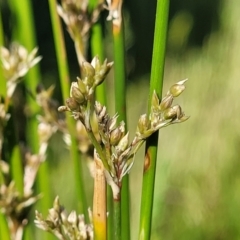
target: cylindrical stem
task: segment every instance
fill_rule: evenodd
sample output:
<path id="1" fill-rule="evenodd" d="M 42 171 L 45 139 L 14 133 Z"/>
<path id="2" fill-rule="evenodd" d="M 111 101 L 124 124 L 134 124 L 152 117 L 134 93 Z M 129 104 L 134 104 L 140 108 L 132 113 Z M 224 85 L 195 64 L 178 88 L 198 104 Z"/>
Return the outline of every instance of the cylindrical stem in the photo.
<path id="1" fill-rule="evenodd" d="M 94 235 L 94 239 L 97 240 L 106 240 L 107 238 L 107 228 L 106 207 L 106 182 L 104 172 L 104 167 L 102 161 L 98 158 L 96 152 L 94 155 L 95 166 L 94 183 L 93 209 L 93 215 Z"/>
<path id="2" fill-rule="evenodd" d="M 143 177 L 141 205 L 140 221 L 140 225 L 139 240 L 150 240 L 151 231 L 152 211 L 153 205 L 154 189 L 156 166 L 157 157 L 158 139 L 158 132 L 157 132 L 147 139 L 146 144 L 146 149 L 145 156 Z M 157 0 L 157 7 L 155 25 L 154 42 L 152 62 L 151 77 L 149 97 L 148 106 L 148 112 L 150 112 L 151 106 L 151 102 L 153 91 L 155 90 L 161 100 L 161 95 L 163 82 L 163 78 L 165 57 L 166 38 L 167 34 L 168 19 L 169 5 L 169 0 Z"/>

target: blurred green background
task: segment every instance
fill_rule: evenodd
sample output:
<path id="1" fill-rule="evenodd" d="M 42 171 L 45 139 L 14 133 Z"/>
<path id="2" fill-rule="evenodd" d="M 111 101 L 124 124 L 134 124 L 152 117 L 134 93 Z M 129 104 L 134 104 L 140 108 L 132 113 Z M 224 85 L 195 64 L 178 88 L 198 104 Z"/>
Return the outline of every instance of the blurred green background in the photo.
<path id="1" fill-rule="evenodd" d="M 152 240 L 164 239 L 169 240 L 200 240 L 204 239 L 217 240 L 240 239 L 240 121 L 238 117 L 240 109 L 239 97 L 240 85 L 240 1 L 226 0 L 197 1 L 184 0 L 180 1 L 171 1 L 169 21 L 169 31 L 164 88 L 164 94 L 173 83 L 188 77 L 187 89 L 177 100 L 187 115 L 191 116 L 189 120 L 183 124 L 171 126 L 161 130 L 159 140 L 159 148 L 155 195 Z M 130 134 L 134 133 L 138 116 L 146 111 L 154 24 L 155 1 L 142 1 L 130 0 L 125 3 L 127 63 L 128 75 L 128 96 L 127 101 Z M 49 150 L 48 161 L 50 161 L 53 196 L 59 195 L 61 202 L 69 211 L 75 207 L 74 190 L 72 167 L 60 135 L 56 135 L 52 140 Z M 32 1 L 34 7 L 39 50 L 43 58 L 41 65 L 44 85 L 48 86 L 52 83 L 56 84 L 56 97 L 60 102 L 57 69 L 49 17 L 47 1 Z M 143 149 L 138 155 L 130 175 L 131 188 L 132 228 L 132 239 L 137 239 L 143 156 Z M 7 39 L 11 39 L 11 29 L 15 27 L 14 18 L 9 12 L 6 2 L 2 1 L 4 24 Z M 77 63 L 73 47 L 70 39 L 66 33 L 71 73 L 74 80 L 78 73 Z M 91 195 L 92 183 L 89 179 L 87 168 L 85 168 L 89 203 L 91 207 Z M 105 33 L 106 45 L 111 47 L 111 38 L 107 29 Z M 109 99 L 113 95 L 111 79 L 108 79 L 108 87 Z M 112 59 L 111 48 L 107 48 L 108 58 Z"/>

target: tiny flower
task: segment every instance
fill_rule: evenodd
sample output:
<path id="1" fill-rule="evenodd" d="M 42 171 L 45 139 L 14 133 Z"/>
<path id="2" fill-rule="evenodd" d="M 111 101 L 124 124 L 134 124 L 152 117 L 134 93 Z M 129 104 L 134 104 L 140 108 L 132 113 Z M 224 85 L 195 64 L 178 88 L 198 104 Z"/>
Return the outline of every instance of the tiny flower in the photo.
<path id="1" fill-rule="evenodd" d="M 83 95 L 85 95 L 87 92 L 87 87 L 86 86 L 81 79 L 77 77 L 79 90 L 80 90 Z"/>
<path id="2" fill-rule="evenodd" d="M 89 86 L 89 87 L 93 87 L 92 86 L 94 82 L 95 69 L 94 68 L 91 64 L 85 61 L 84 61 L 81 66 L 82 74 L 82 78 L 85 84 Z"/>
<path id="3" fill-rule="evenodd" d="M 141 115 L 138 121 L 138 127 L 137 125 L 139 133 L 142 134 L 148 129 L 149 123 L 148 117 L 147 114 L 142 114 L 144 115 Z"/>
<path id="4" fill-rule="evenodd" d="M 181 81 L 180 81 L 175 84 L 172 86 L 171 87 L 169 91 L 173 96 L 173 97 L 177 97 L 178 96 L 185 90 L 185 86 L 184 83 L 188 80 L 186 79 Z"/>
<path id="5" fill-rule="evenodd" d="M 79 108 L 79 104 L 77 102 L 74 98 L 70 97 L 71 98 L 66 99 L 66 104 L 68 108 L 72 111 L 74 111 L 78 109 Z"/>
<path id="6" fill-rule="evenodd" d="M 162 111 L 170 107 L 171 107 L 173 100 L 173 96 L 171 94 L 167 94 L 162 100 L 160 103 L 159 107 L 161 111 Z"/>
<path id="7" fill-rule="evenodd" d="M 19 80 L 19 78 L 23 77 L 29 70 L 31 68 L 38 63 L 41 59 L 41 57 L 36 57 L 37 52 L 37 48 L 33 49 L 32 52 L 28 53 L 26 49 L 22 46 L 16 43 L 13 43 L 10 47 L 9 49 L 2 47 L 0 49 L 0 57 L 3 67 L 5 77 L 7 80 L 7 94 L 10 98 L 11 97 L 14 91 Z"/>
<path id="8" fill-rule="evenodd" d="M 116 151 L 120 153 L 124 152 L 127 148 L 128 147 L 129 139 L 129 132 L 121 139 L 116 147 Z"/>
<path id="9" fill-rule="evenodd" d="M 110 132 L 110 144 L 114 146 L 117 145 L 123 136 L 124 134 L 124 129 L 120 124 L 120 126 L 116 128 Z"/>
<path id="10" fill-rule="evenodd" d="M 78 87 L 78 83 L 76 82 L 74 82 L 71 84 L 70 95 L 77 103 L 82 104 L 86 101 L 84 96 L 81 92 Z"/>

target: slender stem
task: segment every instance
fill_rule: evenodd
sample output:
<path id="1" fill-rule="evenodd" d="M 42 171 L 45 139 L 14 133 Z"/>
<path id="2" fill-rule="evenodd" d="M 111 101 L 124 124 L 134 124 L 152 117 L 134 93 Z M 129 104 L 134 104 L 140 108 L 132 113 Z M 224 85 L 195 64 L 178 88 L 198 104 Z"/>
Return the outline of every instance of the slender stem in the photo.
<path id="1" fill-rule="evenodd" d="M 114 224 L 114 240 L 120 240 L 125 238 L 122 238 L 121 233 L 122 232 L 121 227 L 121 203 L 120 199 L 114 199 L 113 204 L 113 208 L 114 214 L 113 212 Z"/>
<path id="2" fill-rule="evenodd" d="M 67 56 L 65 48 L 65 43 L 62 30 L 61 24 L 56 8 L 56 0 L 49 0 L 49 4 L 51 20 L 52 24 L 54 40 L 55 47 L 57 58 L 58 70 L 60 77 L 60 79 L 61 89 L 64 101 L 69 97 L 70 83 L 69 75 L 69 71 L 67 61 Z"/>
<path id="3" fill-rule="evenodd" d="M 31 1 L 29 0 L 17 1 L 19 0 L 9 0 L 10 6 L 15 16 L 16 24 L 14 31 L 15 38 L 19 41 L 30 51 L 36 47 L 36 42 L 35 35 L 36 37 Z M 27 134 L 28 144 L 30 145 L 32 152 L 36 153 L 38 152 L 39 144 L 37 129 L 38 123 L 35 114 L 39 111 L 39 107 L 34 99 L 29 95 L 26 96 L 28 106 L 32 115 L 28 118 L 27 127 Z M 51 195 L 49 193 L 49 184 L 43 185 L 39 184 L 43 181 L 49 182 L 49 169 L 40 167 L 38 174 L 37 182 L 40 190 L 45 196 L 41 201 L 42 207 L 46 204 L 50 208 L 52 200 Z M 38 66 L 33 67 L 25 77 L 25 87 L 33 94 L 38 84 L 39 79 L 41 79 L 40 72 Z M 52 239 L 52 236 L 47 235 L 44 239 Z M 27 31 L 23 31 L 23 29 L 27 29 Z"/>
<path id="4" fill-rule="evenodd" d="M 64 100 L 66 100 L 69 96 L 70 82 L 69 77 L 69 73 L 66 54 L 65 45 L 61 24 L 56 8 L 56 0 L 49 0 L 50 13 L 53 29 L 54 39 L 56 52 L 57 56 L 58 68 L 60 76 L 60 80 L 61 88 Z M 68 129 L 70 133 L 71 139 L 71 145 L 70 149 L 71 157 L 73 161 L 77 196 L 79 200 L 79 211 L 84 213 L 86 219 L 88 219 L 87 204 L 85 192 L 83 182 L 82 166 L 82 162 L 80 161 L 76 138 L 75 135 L 75 124 L 68 114 L 67 117 L 67 123 Z"/>
<path id="5" fill-rule="evenodd" d="M 94 56 L 98 56 L 100 61 L 102 62 L 104 61 L 103 42 L 102 29 L 100 23 L 96 23 L 92 28 L 92 36 L 91 41 L 92 55 Z M 96 97 L 97 101 L 106 106 L 107 105 L 106 92 L 106 85 L 105 80 L 101 85 L 96 88 Z"/>
<path id="6" fill-rule="evenodd" d="M 4 214 L 0 212 L 0 239 L 9 240 L 10 240 L 10 234 L 8 226 L 6 221 L 6 217 L 3 215 Z"/>
<path id="7" fill-rule="evenodd" d="M 16 188 L 21 195 L 22 197 L 24 194 L 24 180 L 22 162 L 21 156 L 20 149 L 18 145 L 15 145 L 12 153 L 11 160 L 11 171 L 12 179 L 14 180 L 16 187 Z"/>
<path id="8" fill-rule="evenodd" d="M 5 97 L 6 97 L 7 89 L 6 85 L 6 81 L 3 76 L 3 70 L 1 66 L 0 69 L 0 79 L 3 79 L 0 82 L 0 96 Z M 2 19 L 1 10 L 0 13 L 0 46 L 4 46 L 4 35 L 2 23 Z"/>
<path id="9" fill-rule="evenodd" d="M 102 161 L 95 154 L 94 158 L 95 164 L 94 188 L 93 207 L 93 215 L 94 235 L 94 239 L 97 240 L 106 240 L 107 238 L 107 221 L 106 200 L 106 183 L 104 171 L 104 167 Z"/>
<path id="10" fill-rule="evenodd" d="M 115 110 L 119 115 L 118 122 L 123 120 L 126 124 L 126 87 L 125 80 L 126 82 L 125 59 L 125 50 L 124 37 L 124 33 L 123 18 L 120 25 L 118 25 L 113 23 L 113 29 L 114 51 L 114 68 L 115 90 Z M 130 219 L 129 215 L 130 211 L 129 206 L 130 199 L 129 194 L 129 178 L 126 174 L 122 181 L 121 196 L 121 231 L 122 239 L 126 240 L 130 239 Z M 119 5 L 121 1 L 117 1 Z M 115 205 L 117 203 L 114 203 L 114 207 Z"/>
<path id="11" fill-rule="evenodd" d="M 100 22 L 98 22 L 92 26 L 91 45 L 92 56 L 98 56 L 101 62 L 105 61 L 104 60 L 104 50 L 103 45 L 104 47 L 102 32 L 102 27 Z M 107 185 L 107 210 L 108 214 L 107 229 L 107 238 L 110 239 L 114 239 L 113 236 L 113 202 L 111 186 Z M 102 105 L 107 106 L 106 87 L 106 82 L 104 81 L 101 85 L 96 88 L 96 100 L 102 104 Z M 96 0 L 91 0 L 90 3 L 90 7 L 93 8 L 97 5 L 98 1 Z"/>
<path id="12" fill-rule="evenodd" d="M 108 172 L 109 171 L 110 171 L 107 160 L 103 152 L 103 150 L 98 142 L 96 138 L 91 130 L 87 130 L 88 135 L 93 145 L 102 161 L 104 166 Z"/>
<path id="13" fill-rule="evenodd" d="M 155 132 L 146 142 L 146 147 L 143 178 L 142 191 L 140 221 L 140 225 L 139 240 L 149 240 L 151 232 L 152 211 L 153 205 L 154 188 L 155 176 L 157 155 L 158 137 L 158 132 Z M 154 89 L 161 99 L 162 86 L 163 82 L 164 65 L 165 53 L 168 19 L 169 5 L 169 0 L 158 0 L 157 3 L 156 19 L 155 25 L 154 42 L 152 62 L 150 89 L 148 105 L 148 111 L 150 111 L 151 104 L 151 100 Z"/>
<path id="14" fill-rule="evenodd" d="M 79 35 L 75 40 L 74 38 L 75 50 L 76 52 L 79 65 L 80 68 L 82 64 L 85 60 L 84 53 L 85 52 L 83 42 L 82 37 L 79 33 Z"/>

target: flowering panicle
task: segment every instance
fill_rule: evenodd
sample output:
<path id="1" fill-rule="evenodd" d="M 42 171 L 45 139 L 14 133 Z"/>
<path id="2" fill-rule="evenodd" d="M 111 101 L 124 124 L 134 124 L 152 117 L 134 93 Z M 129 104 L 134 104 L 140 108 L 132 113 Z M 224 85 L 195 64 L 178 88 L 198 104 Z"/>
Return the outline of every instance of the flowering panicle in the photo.
<path id="1" fill-rule="evenodd" d="M 36 56 L 38 49 L 34 48 L 30 53 L 22 46 L 16 43 L 12 43 L 14 44 L 10 45 L 10 48 L 8 49 L 4 47 L 0 47 L 0 57 L 2 64 L 4 72 L 5 77 L 7 81 L 7 95 L 10 99 L 15 89 L 17 84 L 20 80 L 20 78 L 24 76 L 29 70 L 31 68 L 35 65 L 41 60 L 40 56 L 36 57 Z"/>
<path id="2" fill-rule="evenodd" d="M 86 224 L 83 215 L 79 215 L 74 211 L 73 211 L 69 214 L 64 210 L 63 206 L 60 205 L 59 201 L 59 197 L 56 197 L 54 201 L 53 208 L 49 209 L 49 213 L 46 219 L 42 216 L 42 214 L 37 211 L 36 212 L 36 218 L 35 222 L 36 226 L 55 235 L 58 239 L 83 240 L 92 240 L 93 238 L 93 228 L 92 224 Z M 91 217 L 91 212 L 89 211 L 90 219 Z"/>
<path id="3" fill-rule="evenodd" d="M 9 165 L 4 161 L 0 160 L 0 173 L 3 177 L 3 181 L 0 186 L 0 206 L 1 212 L 3 212 L 6 216 L 11 235 L 11 239 L 21 239 L 22 233 L 23 235 L 23 230 L 24 226 L 28 223 L 28 215 L 30 210 L 32 206 L 40 197 L 40 195 L 34 195 L 32 187 L 35 181 L 37 172 L 41 161 L 39 155 L 31 155 L 30 153 L 26 153 L 25 157 L 24 176 L 24 182 L 23 193 L 20 193 L 17 189 L 15 183 L 11 178 Z"/>
<path id="4" fill-rule="evenodd" d="M 92 26 L 98 19 L 101 12 L 104 8 L 103 0 L 99 2 L 95 8 L 91 11 L 89 11 L 89 0 L 83 0 L 79 1 L 77 0 L 62 0 L 62 5 L 57 6 L 58 13 L 64 21 L 67 27 L 69 33 L 75 44 L 75 48 L 76 50 L 79 63 L 80 65 L 85 59 L 86 52 L 87 46 L 87 42 L 89 35 L 90 30 Z"/>
<path id="5" fill-rule="evenodd" d="M 138 149 L 149 136 L 161 128 L 176 123 L 180 123 L 189 119 L 184 114 L 180 106 L 178 105 L 172 105 L 174 98 L 178 97 L 184 90 L 186 80 L 180 81 L 172 86 L 164 98 L 160 101 L 156 93 L 154 92 L 152 97 L 151 110 L 149 116 L 146 114 L 141 115 L 138 121 L 137 129 L 133 141 L 129 141 L 129 134 L 125 132 L 125 123 L 121 122 L 117 124 L 118 115 L 116 114 L 112 117 L 110 117 L 105 106 L 102 106 L 99 102 L 95 102 L 94 108 L 91 106 L 93 105 L 92 98 L 96 87 L 103 82 L 112 65 L 113 64 L 106 61 L 102 64 L 100 64 L 98 59 L 95 57 L 91 64 L 86 62 L 82 63 L 82 78 L 78 78 L 78 82 L 71 83 L 70 97 L 66 101 L 66 105 L 59 107 L 59 111 L 70 111 L 72 114 L 75 120 L 80 121 L 85 128 L 89 138 L 92 142 L 98 155 L 102 162 L 106 171 L 105 173 L 108 183 L 112 186 L 120 188 L 123 176 L 128 173 L 134 162 L 134 157 Z M 93 121 L 90 121 L 93 115 L 97 116 L 96 117 L 98 129 L 98 134 L 93 133 Z"/>

